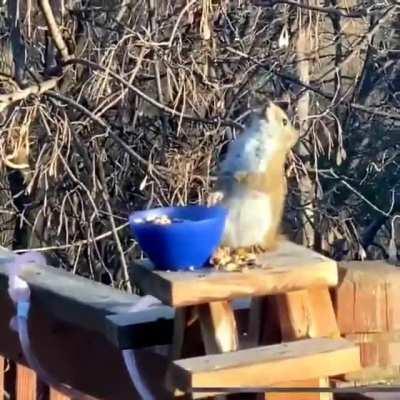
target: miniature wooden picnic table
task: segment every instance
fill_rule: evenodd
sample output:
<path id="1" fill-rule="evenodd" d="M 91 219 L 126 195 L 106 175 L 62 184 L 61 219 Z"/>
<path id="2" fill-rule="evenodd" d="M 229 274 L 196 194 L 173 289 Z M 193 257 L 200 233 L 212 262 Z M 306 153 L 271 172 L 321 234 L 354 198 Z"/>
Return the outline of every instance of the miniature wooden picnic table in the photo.
<path id="1" fill-rule="evenodd" d="M 137 261 L 132 271 L 136 284 L 146 293 L 156 297 L 165 304 L 176 308 L 173 349 L 171 356 L 175 360 L 180 358 L 188 316 L 194 314 L 199 318 L 203 343 L 207 355 L 230 352 L 236 353 L 240 348 L 237 329 L 233 310 L 231 306 L 231 299 L 252 298 L 248 336 L 246 347 L 259 346 L 260 330 L 264 324 L 279 324 L 282 340 L 286 341 L 309 338 L 340 338 L 329 288 L 338 285 L 338 271 L 336 262 L 316 252 L 285 240 L 276 251 L 258 255 L 255 268 L 236 272 L 220 271 L 213 268 L 179 272 L 155 270 L 148 260 Z M 273 298 L 277 308 L 277 313 L 262 312 L 264 300 Z M 311 382 L 317 387 L 321 383 L 319 379 L 328 376 L 331 370 L 325 374 L 316 372 L 312 376 L 318 379 Z M 192 379 L 195 374 L 192 364 L 187 370 Z M 262 386 L 263 373 L 254 379 Z M 354 356 L 354 362 L 347 363 L 350 370 L 358 362 Z M 255 384 L 254 380 L 243 384 Z M 289 377 L 288 382 L 295 380 Z M 272 318 L 279 319 L 272 322 Z"/>

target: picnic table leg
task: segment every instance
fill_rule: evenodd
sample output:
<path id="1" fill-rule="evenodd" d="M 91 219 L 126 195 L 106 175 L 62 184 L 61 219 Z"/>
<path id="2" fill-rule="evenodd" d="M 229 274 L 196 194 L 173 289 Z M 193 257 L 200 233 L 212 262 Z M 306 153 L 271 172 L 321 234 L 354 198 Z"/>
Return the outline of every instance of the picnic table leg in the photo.
<path id="1" fill-rule="evenodd" d="M 16 366 L 16 397 L 15 395 L 16 400 L 36 400 L 37 377 L 35 371 L 18 363 Z"/>
<path id="2" fill-rule="evenodd" d="M 191 321 L 190 320 L 196 313 L 195 307 L 179 307 L 175 309 L 172 343 L 169 352 L 168 359 L 171 361 L 177 360 L 183 356 L 184 352 L 185 339 L 187 335 L 187 328 Z M 179 396 L 184 396 L 184 393 L 174 387 L 174 386 L 171 382 L 170 370 L 168 368 L 165 379 L 165 386 L 171 390 L 171 396 L 174 398 L 179 398 Z"/>
<path id="3" fill-rule="evenodd" d="M 171 359 L 177 359 L 182 356 L 182 351 L 185 340 L 185 334 L 191 319 L 198 317 L 200 324 L 202 340 L 206 354 L 213 354 L 237 350 L 238 346 L 238 335 L 235 317 L 230 302 L 226 301 L 219 301 L 192 307 L 183 307 L 176 310 L 174 322 L 174 332 L 172 348 L 170 354 Z M 226 396 L 217 395 L 208 397 L 221 400 Z M 167 372 L 167 385 L 171 387 L 169 374 Z M 175 395 L 182 394 L 179 390 L 175 390 Z"/>
<path id="4" fill-rule="evenodd" d="M 234 351 L 238 349 L 238 332 L 234 312 L 229 301 L 219 301 L 196 306 L 199 317 L 202 336 L 206 354 L 213 354 Z M 222 395 L 217 395 L 212 397 L 216 400 L 222 400 L 226 399 L 226 396 Z"/>
<path id="5" fill-rule="evenodd" d="M 182 307 L 176 309 L 174 319 L 173 333 L 172 344 L 170 350 L 169 359 L 174 360 L 178 359 L 181 356 L 184 340 L 185 331 L 188 311 L 186 308 Z"/>
<path id="6" fill-rule="evenodd" d="M 336 319 L 332 301 L 327 286 L 320 288 L 312 288 L 305 290 L 291 292 L 277 296 L 276 298 L 278 309 L 282 340 L 291 340 L 309 337 L 310 338 L 322 337 L 339 338 L 340 334 Z"/>
<path id="7" fill-rule="evenodd" d="M 194 356 L 199 354 L 204 350 L 203 339 L 200 332 L 199 319 L 197 310 L 194 306 L 178 307 L 175 312 L 173 333 L 172 344 L 169 351 L 169 360 L 176 360 L 180 358 L 185 358 Z"/>
<path id="8" fill-rule="evenodd" d="M 238 334 L 235 317 L 230 302 L 226 301 L 219 301 L 197 306 L 197 311 L 199 316 L 202 335 L 206 353 L 211 354 L 233 351 L 238 350 Z"/>
<path id="9" fill-rule="evenodd" d="M 291 292 L 275 296 L 269 296 L 262 299 L 253 299 L 250 314 L 249 333 L 252 345 L 257 345 L 260 341 L 259 330 L 261 326 L 259 322 L 261 319 L 264 330 L 264 340 L 269 344 L 277 338 L 277 328 L 282 341 L 290 341 L 303 338 L 329 337 L 336 338 L 340 336 L 332 301 L 327 287 L 311 288 L 310 289 Z M 259 399 L 278 400 L 331 400 L 333 396 L 329 393 L 278 393 L 268 393 L 258 396 Z M 281 383 L 276 387 L 320 387 L 329 385 L 329 380 L 326 376 L 313 380 Z"/>
<path id="10" fill-rule="evenodd" d="M 327 287 L 322 287 L 292 292 L 277 296 L 277 302 L 282 340 L 293 340 L 309 337 L 311 338 L 322 337 L 339 338 L 340 334 L 337 323 L 332 301 Z M 290 400 L 330 400 L 334 397 L 329 393 L 299 393 L 297 394 L 287 394 L 285 399 Z M 285 384 L 287 387 L 310 386 L 318 387 L 325 386 L 329 386 L 329 377 L 321 377 L 313 381 L 299 382 L 289 382 Z M 277 393 L 273 393 L 267 396 L 268 400 L 278 400 L 282 399 L 282 395 Z"/>

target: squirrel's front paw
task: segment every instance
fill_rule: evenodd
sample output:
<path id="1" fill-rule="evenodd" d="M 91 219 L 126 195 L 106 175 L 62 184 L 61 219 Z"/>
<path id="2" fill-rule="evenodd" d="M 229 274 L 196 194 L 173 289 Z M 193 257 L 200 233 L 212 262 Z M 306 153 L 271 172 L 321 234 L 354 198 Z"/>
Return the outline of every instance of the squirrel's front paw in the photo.
<path id="1" fill-rule="evenodd" d="M 209 207 L 214 206 L 220 202 L 222 201 L 224 196 L 222 191 L 217 191 L 209 194 L 207 201 L 207 206 Z"/>
<path id="2" fill-rule="evenodd" d="M 242 182 L 247 178 L 248 174 L 248 172 L 244 171 L 237 171 L 236 173 L 235 171 L 234 178 L 238 183 Z"/>

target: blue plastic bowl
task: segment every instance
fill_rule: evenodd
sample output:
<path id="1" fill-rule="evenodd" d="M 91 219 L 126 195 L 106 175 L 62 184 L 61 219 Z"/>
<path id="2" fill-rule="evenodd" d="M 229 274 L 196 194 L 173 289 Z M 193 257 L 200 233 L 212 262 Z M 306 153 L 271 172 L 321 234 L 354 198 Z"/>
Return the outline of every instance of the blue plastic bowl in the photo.
<path id="1" fill-rule="evenodd" d="M 144 253 L 146 254 L 158 270 L 177 270 L 198 269 L 207 265 L 211 256 L 221 242 L 228 210 L 219 206 L 214 207 L 198 206 L 187 206 L 185 207 L 175 207 L 159 208 L 136 212 L 130 215 L 129 221 L 132 232 Z M 184 221 L 163 225 L 159 225 L 148 222 L 137 222 L 164 215 L 172 219 L 178 219 Z"/>

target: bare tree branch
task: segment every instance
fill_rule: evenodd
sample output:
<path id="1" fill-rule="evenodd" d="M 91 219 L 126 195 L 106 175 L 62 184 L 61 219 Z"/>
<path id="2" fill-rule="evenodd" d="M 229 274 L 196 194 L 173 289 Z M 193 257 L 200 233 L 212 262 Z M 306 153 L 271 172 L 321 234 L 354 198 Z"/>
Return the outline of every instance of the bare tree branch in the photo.
<path id="1" fill-rule="evenodd" d="M 31 95 L 39 95 L 44 93 L 56 87 L 58 82 L 60 78 L 55 78 L 36 84 L 26 88 L 26 89 L 16 91 L 10 94 L 0 95 L 0 112 L 4 111 L 5 109 L 13 103 L 27 98 Z"/>
<path id="2" fill-rule="evenodd" d="M 8 9 L 8 13 L 10 20 L 10 33 L 11 45 L 13 56 L 15 68 L 15 74 L 16 80 L 21 87 L 24 83 L 24 77 L 26 58 L 26 50 L 24 42 L 21 34 L 20 13 L 20 0 L 16 0 L 7 2 Z"/>
<path id="3" fill-rule="evenodd" d="M 242 125 L 234 121 L 227 120 L 223 120 L 219 118 L 209 119 L 205 119 L 193 117 L 174 110 L 160 103 L 147 95 L 135 86 L 130 83 L 124 79 L 119 75 L 111 70 L 91 61 L 77 58 L 70 58 L 66 63 L 66 65 L 75 64 L 80 64 L 88 66 L 96 70 L 100 70 L 105 72 L 121 83 L 126 87 L 130 89 L 148 103 L 169 114 L 183 119 L 201 123 L 217 125 L 235 127 L 233 128 L 243 129 Z"/>
<path id="4" fill-rule="evenodd" d="M 259 6 L 268 7 L 272 7 L 279 4 L 284 4 L 306 10 L 313 11 L 326 14 L 335 15 L 340 17 L 349 18 L 360 18 L 365 17 L 371 14 L 371 11 L 364 9 L 358 11 L 352 12 L 348 12 L 345 8 L 337 7 L 320 7 L 315 5 L 298 2 L 291 0 L 267 0 L 263 1 L 256 1 L 255 5 Z"/>
<path id="5" fill-rule="evenodd" d="M 70 58 L 67 46 L 63 38 L 55 18 L 49 2 L 48 0 L 38 0 L 39 4 L 44 15 L 50 32 L 56 46 L 60 53 L 63 60 L 66 61 Z"/>

